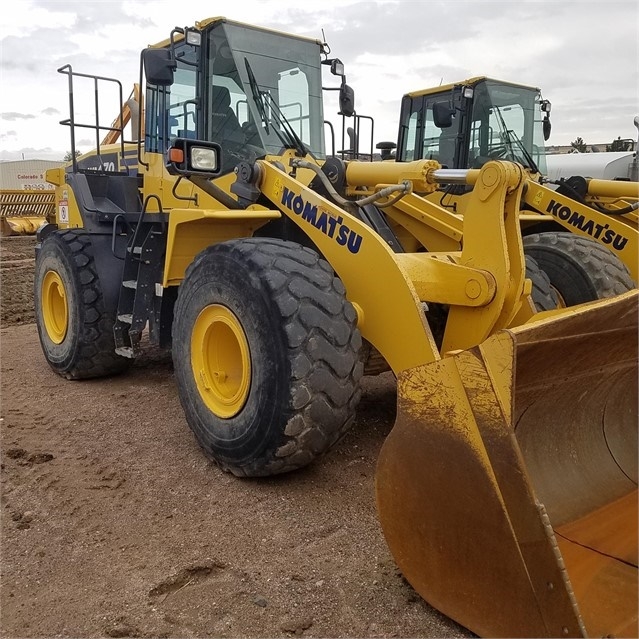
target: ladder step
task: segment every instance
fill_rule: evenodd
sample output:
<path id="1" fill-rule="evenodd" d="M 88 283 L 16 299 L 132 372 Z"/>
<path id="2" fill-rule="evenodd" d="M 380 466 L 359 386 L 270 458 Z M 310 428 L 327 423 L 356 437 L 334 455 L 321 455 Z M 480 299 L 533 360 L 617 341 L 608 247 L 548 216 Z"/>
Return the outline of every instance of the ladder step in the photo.
<path id="1" fill-rule="evenodd" d="M 134 246 L 132 249 L 129 245 L 129 247 L 127 247 L 128 252 L 132 253 L 136 255 L 140 255 L 142 251 L 142 247 L 140 246 Z"/>
<path id="2" fill-rule="evenodd" d="M 122 286 L 126 288 L 135 289 L 137 288 L 137 281 L 135 280 L 127 280 L 122 282 Z"/>
<path id="3" fill-rule="evenodd" d="M 128 346 L 123 346 L 125 347 L 119 347 L 115 349 L 116 354 L 128 358 L 134 358 L 135 356 L 134 350 L 133 348 Z"/>
<path id="4" fill-rule="evenodd" d="M 132 324 L 132 320 L 133 318 L 132 314 L 123 314 L 117 316 L 118 321 L 125 323 Z"/>

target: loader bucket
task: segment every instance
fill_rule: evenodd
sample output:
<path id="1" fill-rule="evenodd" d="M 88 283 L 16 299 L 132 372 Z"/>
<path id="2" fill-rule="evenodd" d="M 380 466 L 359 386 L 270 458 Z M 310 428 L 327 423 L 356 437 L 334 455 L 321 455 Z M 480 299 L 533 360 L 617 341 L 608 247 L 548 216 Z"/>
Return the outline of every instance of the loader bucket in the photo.
<path id="1" fill-rule="evenodd" d="M 35 216 L 8 216 L 2 218 L 2 236 L 19 235 L 35 235 L 39 227 L 46 223 L 46 218 Z"/>
<path id="2" fill-rule="evenodd" d="M 477 347 L 404 372 L 398 375 L 398 411 L 396 424 L 381 449 L 376 478 L 377 501 L 381 524 L 393 556 L 408 581 L 430 604 L 482 637 L 637 637 L 638 590 L 637 585 L 637 290 L 619 297 L 569 309 L 517 328 L 501 331 Z"/>

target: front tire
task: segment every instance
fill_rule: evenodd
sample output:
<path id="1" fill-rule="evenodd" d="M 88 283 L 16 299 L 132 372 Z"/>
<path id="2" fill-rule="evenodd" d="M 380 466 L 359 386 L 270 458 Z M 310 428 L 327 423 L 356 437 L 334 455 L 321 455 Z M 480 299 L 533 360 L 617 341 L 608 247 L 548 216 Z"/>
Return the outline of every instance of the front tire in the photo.
<path id="1" fill-rule="evenodd" d="M 48 363 L 55 372 L 68 379 L 83 379 L 101 377 L 122 372 L 130 365 L 131 361 L 116 354 L 113 331 L 114 318 L 106 312 L 102 290 L 94 259 L 92 243 L 89 235 L 81 229 L 54 231 L 44 239 L 36 257 L 34 283 L 34 296 L 36 323 L 43 352 Z"/>
<path id="2" fill-rule="evenodd" d="M 561 305 L 570 306 L 618 295 L 633 289 L 635 285 L 627 268 L 609 249 L 590 238 L 581 237 L 567 232 L 547 232 L 525 236 L 523 240 L 525 254 L 533 258 L 541 269 L 546 272 L 553 288 L 559 296 Z"/>
<path id="3" fill-rule="evenodd" d="M 346 300 L 344 287 L 331 268 L 316 252 L 294 243 L 273 239 L 253 238 L 226 242 L 204 249 L 189 267 L 178 293 L 173 330 L 173 361 L 180 398 L 188 423 L 206 454 L 224 469 L 238 476 L 263 476 L 287 472 L 306 465 L 324 453 L 344 435 L 352 423 L 361 393 L 359 384 L 363 368 L 360 358 L 361 339 L 353 306 Z"/>

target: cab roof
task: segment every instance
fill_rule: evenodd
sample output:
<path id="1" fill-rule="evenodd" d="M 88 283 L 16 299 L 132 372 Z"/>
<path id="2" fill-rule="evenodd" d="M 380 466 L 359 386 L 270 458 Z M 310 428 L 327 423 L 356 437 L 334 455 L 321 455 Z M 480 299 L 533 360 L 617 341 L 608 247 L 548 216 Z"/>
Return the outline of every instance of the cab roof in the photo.
<path id="1" fill-rule="evenodd" d="M 287 37 L 299 40 L 311 42 L 321 46 L 324 44 L 321 40 L 304 36 L 289 33 L 228 19 L 224 17 L 219 16 L 217 17 L 211 17 L 200 21 L 196 21 L 194 27 L 201 31 L 207 30 L 221 23 L 225 23 L 250 29 Z M 150 48 L 162 48 L 167 47 L 170 43 L 170 38 L 167 38 L 155 44 L 149 45 Z M 180 41 L 185 37 L 181 34 L 177 34 L 174 38 L 174 41 Z"/>
<path id="2" fill-rule="evenodd" d="M 434 94 L 447 93 L 457 86 L 467 86 L 474 87 L 484 81 L 489 81 L 508 86 L 517 87 L 539 91 L 537 87 L 530 86 L 496 79 L 485 76 L 477 76 L 465 80 L 429 88 L 419 90 L 405 94 L 407 96 L 411 98 Z"/>

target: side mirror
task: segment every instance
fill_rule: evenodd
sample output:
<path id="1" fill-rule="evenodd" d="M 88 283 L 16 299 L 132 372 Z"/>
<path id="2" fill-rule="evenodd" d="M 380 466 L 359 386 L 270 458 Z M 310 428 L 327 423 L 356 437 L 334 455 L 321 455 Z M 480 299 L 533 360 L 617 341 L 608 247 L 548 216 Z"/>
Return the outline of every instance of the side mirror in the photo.
<path id="1" fill-rule="evenodd" d="M 173 58 L 169 49 L 149 49 L 144 50 L 142 54 L 145 75 L 148 82 L 154 85 L 167 87 L 172 85 L 174 81 L 174 72 L 177 67 L 176 61 Z"/>
<path id="2" fill-rule="evenodd" d="M 542 123 L 543 131 L 543 135 L 545 142 L 549 139 L 551 132 L 551 124 L 550 119 L 548 113 L 544 118 Z"/>
<path id="3" fill-rule="evenodd" d="M 355 113 L 354 98 L 354 91 L 350 86 L 345 83 L 341 85 L 339 93 L 339 107 L 340 109 L 339 114 L 350 118 Z"/>
<path id="4" fill-rule="evenodd" d="M 175 138 L 167 152 L 165 167 L 170 175 L 199 175 L 205 177 L 214 177 L 220 173 L 221 165 L 221 148 L 219 144 L 205 141 L 185 138 Z"/>
<path id="5" fill-rule="evenodd" d="M 451 127 L 453 122 L 453 116 L 455 111 L 447 100 L 433 103 L 433 119 L 435 126 L 441 129 Z"/>

